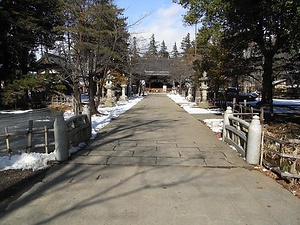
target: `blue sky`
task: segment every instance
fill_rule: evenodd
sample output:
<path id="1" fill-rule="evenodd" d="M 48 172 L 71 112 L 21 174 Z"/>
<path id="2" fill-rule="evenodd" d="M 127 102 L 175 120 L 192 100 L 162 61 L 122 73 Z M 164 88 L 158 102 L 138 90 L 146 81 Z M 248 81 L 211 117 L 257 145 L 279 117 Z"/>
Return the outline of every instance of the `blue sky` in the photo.
<path id="1" fill-rule="evenodd" d="M 139 44 L 141 48 L 149 43 L 151 35 L 154 34 L 155 38 L 160 44 L 164 40 L 168 48 L 169 53 L 172 49 L 175 42 L 177 43 L 178 50 L 180 50 L 180 43 L 185 36 L 189 33 L 191 34 L 191 39 L 194 40 L 194 27 L 184 25 L 182 17 L 185 12 L 183 8 L 179 5 L 171 2 L 173 1 L 171 0 L 115 0 L 116 5 L 120 8 L 124 8 L 125 10 L 124 15 L 129 18 L 127 21 L 129 25 L 133 24 L 141 18 L 147 15 L 144 19 L 141 20 L 139 24 L 132 26 L 129 31 L 133 36 L 137 36 Z"/>

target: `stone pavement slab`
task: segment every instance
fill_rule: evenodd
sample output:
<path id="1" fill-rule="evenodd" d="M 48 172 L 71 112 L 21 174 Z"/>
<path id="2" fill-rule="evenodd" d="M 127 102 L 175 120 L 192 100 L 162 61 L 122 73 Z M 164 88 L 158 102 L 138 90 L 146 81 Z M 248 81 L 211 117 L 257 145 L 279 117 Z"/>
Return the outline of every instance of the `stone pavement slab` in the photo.
<path id="1" fill-rule="evenodd" d="M 41 183 L 25 194 L 11 206 L 10 210 L 6 216 L 1 218 L 0 224 L 112 224 L 200 224 L 299 224 L 298 200 L 272 180 L 263 176 L 257 171 L 244 170 L 239 168 L 223 169 L 218 168 L 213 169 L 189 166 L 182 167 L 178 166 L 111 166 L 78 165 L 70 163 L 50 171 L 48 177 Z"/>
<path id="2" fill-rule="evenodd" d="M 270 225 L 300 225 L 300 200 L 274 181 L 249 165 L 234 151 L 226 144 L 220 141 L 211 130 L 194 117 L 187 113 L 163 94 L 155 94 L 148 96 L 134 107 L 102 129 L 100 137 L 87 145 L 85 149 L 72 156 L 67 162 L 56 165 L 51 168 L 42 182 L 37 184 L 12 203 L 4 214 L 0 214 L 0 225 L 13 225 L 66 224 L 79 225 L 85 224 L 106 225 L 136 225 L 145 224 L 178 225 L 187 224 L 191 225 L 240 224 L 255 225 L 259 224 Z"/>

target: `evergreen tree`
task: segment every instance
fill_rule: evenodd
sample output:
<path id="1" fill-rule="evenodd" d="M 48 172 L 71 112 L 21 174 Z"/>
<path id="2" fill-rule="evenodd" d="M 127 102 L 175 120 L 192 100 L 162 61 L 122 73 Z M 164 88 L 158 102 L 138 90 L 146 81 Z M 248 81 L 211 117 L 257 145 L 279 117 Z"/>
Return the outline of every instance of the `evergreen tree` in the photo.
<path id="1" fill-rule="evenodd" d="M 131 46 L 130 44 L 130 49 L 129 54 L 134 58 L 138 58 L 139 56 L 139 51 L 137 42 L 137 38 L 135 37 L 133 37 L 132 42 Z"/>
<path id="2" fill-rule="evenodd" d="M 135 37 L 133 37 L 130 47 L 129 52 L 129 60 L 128 58 L 129 63 L 129 67 L 130 73 L 136 73 L 137 71 L 137 64 L 138 64 L 140 59 L 139 50 L 137 42 L 137 38 Z"/>
<path id="3" fill-rule="evenodd" d="M 164 58 L 168 58 L 169 56 L 169 52 L 167 51 L 167 47 L 164 40 L 163 41 L 161 45 L 160 51 L 159 52 L 159 56 Z"/>
<path id="4" fill-rule="evenodd" d="M 1 18 L 0 23 L 1 28 L 0 43 L 0 64 L 2 64 L 0 69 L 1 79 L 5 80 L 10 78 L 17 77 L 26 74 L 35 61 L 35 55 L 34 53 L 39 45 L 43 45 L 50 49 L 54 44 L 58 37 L 58 34 L 54 28 L 63 23 L 62 17 L 61 4 L 61 0 L 54 0 L 50 1 L 44 0 L 18 0 L 14 1 L 8 0 L 2 0 L 0 3 L 0 14 Z"/>
<path id="5" fill-rule="evenodd" d="M 173 46 L 172 55 L 173 58 L 178 58 L 179 56 L 179 52 L 178 51 L 176 41 Z"/>
<path id="6" fill-rule="evenodd" d="M 191 43 L 190 37 L 190 33 L 188 33 L 186 37 L 184 37 L 181 43 L 181 49 L 183 50 L 183 54 L 186 55 L 187 55 L 192 46 Z"/>
<path id="7" fill-rule="evenodd" d="M 105 76 L 107 71 L 112 68 L 119 69 L 123 69 L 128 53 L 128 46 L 127 42 L 129 35 L 127 29 L 126 19 L 123 15 L 123 9 L 119 9 L 111 0 L 92 0 L 88 1 L 66 0 L 65 14 L 68 22 L 66 27 L 64 28 L 67 35 L 70 52 L 66 55 L 69 60 L 69 66 L 71 70 L 72 78 L 72 86 L 77 104 L 75 112 L 79 113 L 80 98 L 79 85 L 79 79 L 83 79 L 89 91 L 89 101 L 91 113 L 97 113 L 94 97 L 96 90 L 95 80 L 100 70 L 104 76 L 100 85 L 102 89 L 105 80 Z"/>
<path id="8" fill-rule="evenodd" d="M 185 16 L 186 23 L 193 24 L 197 21 L 202 21 L 203 29 L 210 30 L 217 28 L 222 32 L 221 37 L 222 41 L 231 52 L 243 51 L 254 44 L 263 58 L 260 65 L 263 69 L 262 77 L 263 81 L 262 96 L 262 103 L 272 104 L 273 92 L 273 87 L 272 83 L 274 78 L 274 57 L 280 52 L 290 53 L 299 51 L 300 19 L 300 4 L 299 0 L 274 0 L 270 1 L 264 0 L 256 1 L 250 0 L 240 1 L 232 0 L 228 1 L 222 0 L 197 1 L 183 0 L 179 0 L 178 3 L 182 5 L 189 10 Z"/>
<path id="9" fill-rule="evenodd" d="M 28 74 L 28 73 L 34 66 L 36 58 L 35 53 L 42 45 L 47 49 L 53 48 L 55 42 L 61 37 L 55 28 L 63 23 L 62 5 L 60 0 L 13 0 L 0 0 L 0 25 L 1 29 L 0 36 L 0 81 L 2 85 L 4 84 L 3 91 L 1 88 L 0 105 L 4 102 L 13 102 L 13 99 L 8 99 L 8 96 L 15 98 L 13 94 L 9 95 L 12 85 L 17 83 L 16 79 L 23 80 L 23 76 Z M 22 102 L 24 102 L 29 99 L 25 96 L 23 100 L 16 103 L 17 105 Z M 18 99 L 23 97 L 19 95 L 23 92 L 19 92 Z"/>
<path id="10" fill-rule="evenodd" d="M 148 49 L 145 55 L 147 57 L 156 57 L 158 56 L 157 43 L 155 39 L 155 37 L 153 33 L 150 39 L 150 42 L 148 48 Z"/>

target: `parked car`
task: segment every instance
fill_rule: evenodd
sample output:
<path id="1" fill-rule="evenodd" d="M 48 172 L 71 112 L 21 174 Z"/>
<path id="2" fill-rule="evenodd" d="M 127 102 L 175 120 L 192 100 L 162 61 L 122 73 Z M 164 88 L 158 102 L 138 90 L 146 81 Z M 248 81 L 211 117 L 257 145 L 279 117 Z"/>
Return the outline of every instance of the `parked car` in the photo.
<path id="1" fill-rule="evenodd" d="M 242 101 L 246 100 L 249 101 L 253 101 L 259 96 L 257 92 L 251 92 L 247 93 L 241 92 L 239 88 L 235 87 L 228 87 L 225 93 L 226 101 L 232 101 L 234 97 L 238 101 Z"/>

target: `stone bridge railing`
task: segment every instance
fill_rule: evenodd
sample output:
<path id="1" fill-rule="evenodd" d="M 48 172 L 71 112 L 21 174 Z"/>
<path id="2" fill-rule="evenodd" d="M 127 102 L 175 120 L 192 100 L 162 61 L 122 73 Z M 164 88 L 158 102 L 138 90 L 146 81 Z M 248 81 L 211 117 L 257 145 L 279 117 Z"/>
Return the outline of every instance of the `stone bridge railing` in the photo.
<path id="1" fill-rule="evenodd" d="M 252 164 L 259 164 L 260 160 L 260 155 L 262 135 L 262 127 L 260 123 L 260 118 L 255 115 L 252 119 L 250 123 L 247 122 L 239 118 L 234 116 L 231 107 L 228 107 L 224 115 L 223 138 L 222 136 L 223 141 L 224 141 L 235 147 L 242 156 L 246 158 L 247 163 Z"/>
<path id="2" fill-rule="evenodd" d="M 68 159 L 69 155 L 69 149 L 71 145 L 77 146 L 79 143 L 88 141 L 91 136 L 91 124 L 90 113 L 88 108 L 84 108 L 83 114 L 74 116 L 64 121 L 63 115 L 58 115 L 55 120 L 54 123 L 55 144 L 56 154 L 56 160 L 60 161 L 64 161 Z"/>

